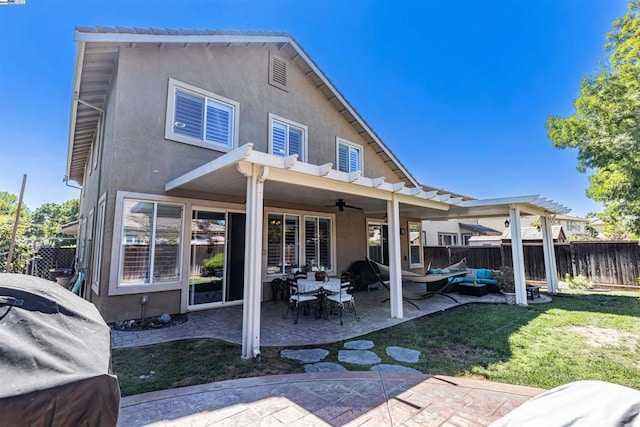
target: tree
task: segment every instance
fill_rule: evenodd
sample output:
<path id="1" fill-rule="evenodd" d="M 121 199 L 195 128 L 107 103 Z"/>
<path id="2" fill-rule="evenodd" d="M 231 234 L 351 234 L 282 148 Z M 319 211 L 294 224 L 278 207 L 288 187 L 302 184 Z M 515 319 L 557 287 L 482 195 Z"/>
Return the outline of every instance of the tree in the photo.
<path id="1" fill-rule="evenodd" d="M 575 115 L 567 117 L 550 116 L 547 121 L 548 134 L 555 148 L 576 148 L 578 152 L 578 171 L 590 172 L 587 196 L 604 204 L 605 211 L 601 218 L 608 225 L 617 227 L 616 233 L 640 232 L 640 0 L 631 0 L 628 6 L 629 13 L 613 22 L 614 30 L 607 34 L 605 49 L 610 53 L 609 60 L 596 74 L 582 79 L 580 95 L 575 101 Z"/>
<path id="2" fill-rule="evenodd" d="M 30 231 L 32 236 L 37 237 L 61 237 L 66 236 L 60 232 L 62 225 L 78 220 L 79 199 L 71 199 L 60 204 L 52 203 L 46 203 L 37 208 L 33 214 L 33 226 Z"/>
<path id="3" fill-rule="evenodd" d="M 4 271 L 5 262 L 6 263 L 18 206 L 18 196 L 4 191 L 0 191 L 0 270 Z M 28 209 L 23 205 L 17 230 L 16 237 L 16 243 L 14 251 L 11 271 L 16 272 L 23 271 L 26 264 L 26 258 L 29 248 L 28 242 L 26 238 L 31 221 L 31 215 Z"/>

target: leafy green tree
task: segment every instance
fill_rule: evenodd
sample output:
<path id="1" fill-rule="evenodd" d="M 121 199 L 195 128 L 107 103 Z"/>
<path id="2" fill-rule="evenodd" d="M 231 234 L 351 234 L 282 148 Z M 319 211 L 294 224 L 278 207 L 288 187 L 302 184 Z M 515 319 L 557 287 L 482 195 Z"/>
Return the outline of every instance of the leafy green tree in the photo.
<path id="1" fill-rule="evenodd" d="M 568 117 L 549 116 L 547 123 L 548 134 L 555 148 L 574 148 L 578 150 L 578 171 L 590 172 L 587 196 L 604 204 L 605 210 L 602 219 L 611 227 L 617 227 L 615 234 L 625 234 L 631 232 L 640 232 L 640 0 L 631 0 L 628 5 L 629 13 L 613 22 L 614 30 L 607 34 L 605 48 L 610 55 L 609 60 L 597 73 L 582 80 L 580 95 L 575 101 L 575 115 Z"/>
<path id="2" fill-rule="evenodd" d="M 18 204 L 18 196 L 7 192 L 0 191 L 0 269 L 4 273 L 4 268 L 6 263 L 12 235 Z M 14 272 L 19 272 L 23 271 L 26 264 L 26 260 L 29 249 L 29 245 L 26 237 L 31 223 L 31 214 L 23 203 L 16 235 L 16 240 L 11 271 Z"/>
<path id="3" fill-rule="evenodd" d="M 33 226 L 30 231 L 32 236 L 37 237 L 61 237 L 66 236 L 60 232 L 62 225 L 78 220 L 79 199 L 71 199 L 60 204 L 52 203 L 45 203 L 35 210 L 33 214 Z"/>

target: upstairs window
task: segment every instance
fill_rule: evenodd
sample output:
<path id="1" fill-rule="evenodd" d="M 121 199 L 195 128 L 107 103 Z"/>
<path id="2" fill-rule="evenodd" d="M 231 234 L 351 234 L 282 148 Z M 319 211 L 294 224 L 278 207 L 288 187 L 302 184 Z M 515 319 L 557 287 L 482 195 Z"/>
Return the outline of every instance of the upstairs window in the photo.
<path id="1" fill-rule="evenodd" d="M 170 79 L 169 84 L 169 94 L 165 138 L 208 148 L 213 148 L 223 151 L 228 151 L 236 145 L 237 135 L 237 124 L 239 104 L 234 101 L 196 87 Z"/>
<path id="2" fill-rule="evenodd" d="M 307 131 L 307 127 L 298 123 L 282 118 L 269 113 L 269 140 L 270 154 L 281 157 L 286 157 L 297 154 L 300 161 L 306 161 Z"/>
<path id="3" fill-rule="evenodd" d="M 337 170 L 343 172 L 349 173 L 358 171 L 363 172 L 362 161 L 362 146 L 340 138 L 337 138 Z"/>

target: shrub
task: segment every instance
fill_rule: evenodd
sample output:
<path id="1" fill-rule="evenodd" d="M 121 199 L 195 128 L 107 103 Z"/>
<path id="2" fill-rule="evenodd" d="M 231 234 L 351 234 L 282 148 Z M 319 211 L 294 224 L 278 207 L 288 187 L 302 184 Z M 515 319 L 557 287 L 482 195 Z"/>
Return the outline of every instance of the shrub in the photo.
<path id="1" fill-rule="evenodd" d="M 565 277 L 565 281 L 571 289 L 589 289 L 593 288 L 593 283 L 586 278 L 586 277 L 581 274 L 575 277 L 576 278 L 571 278 L 570 274 L 566 272 Z"/>
<path id="2" fill-rule="evenodd" d="M 224 256 L 223 252 L 218 254 L 204 261 L 203 276 L 213 276 L 217 272 L 222 270 L 224 266 Z"/>
<path id="3" fill-rule="evenodd" d="M 497 284 L 501 291 L 509 293 L 515 293 L 515 282 L 513 268 L 506 266 L 502 266 L 500 269 L 500 274 L 496 277 Z"/>

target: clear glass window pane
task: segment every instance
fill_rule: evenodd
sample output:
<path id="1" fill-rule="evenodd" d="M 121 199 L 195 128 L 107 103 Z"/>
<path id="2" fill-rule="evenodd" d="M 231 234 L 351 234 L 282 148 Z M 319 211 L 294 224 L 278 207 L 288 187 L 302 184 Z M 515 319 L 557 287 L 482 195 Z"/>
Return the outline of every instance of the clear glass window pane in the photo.
<path id="1" fill-rule="evenodd" d="M 227 146 L 232 146 L 232 135 L 233 109 L 231 106 L 209 99 L 208 98 L 207 103 L 206 130 L 206 140 L 208 141 Z"/>
<path id="2" fill-rule="evenodd" d="M 303 157 L 302 148 L 303 134 L 302 130 L 295 128 L 289 127 L 289 146 L 288 155 L 298 154 L 298 157 L 301 161 Z"/>
<path id="3" fill-rule="evenodd" d="M 157 209 L 157 216 L 155 240 L 154 263 L 154 282 L 176 281 L 180 279 L 180 266 L 182 215 L 182 206 L 166 205 L 158 204 Z"/>
<path id="4" fill-rule="evenodd" d="M 204 98 L 193 95 L 189 93 L 177 90 L 175 102 L 175 117 L 173 129 L 174 133 L 202 140 L 202 136 L 204 112 Z"/>
<path id="5" fill-rule="evenodd" d="M 305 220 L 305 262 L 307 266 L 315 267 L 319 267 L 319 264 L 317 248 L 317 235 L 316 230 L 317 218 L 307 217 Z"/>
<path id="6" fill-rule="evenodd" d="M 272 274 L 283 273 L 283 216 L 276 214 L 268 214 L 267 234 L 268 232 L 267 241 L 267 273 Z"/>
<path id="7" fill-rule="evenodd" d="M 272 154 L 278 156 L 283 157 L 287 157 L 287 127 L 284 125 L 277 122 L 273 122 L 272 127 Z"/>
<path id="8" fill-rule="evenodd" d="M 323 266 L 327 270 L 332 270 L 331 255 L 331 220 L 324 218 L 319 218 L 318 223 L 318 237 L 319 243 L 318 247 L 319 255 L 319 260 L 320 266 Z"/>
<path id="9" fill-rule="evenodd" d="M 122 259 L 120 275 L 121 283 L 149 283 L 150 279 L 150 253 L 152 237 L 154 204 L 150 202 L 143 202 L 132 200 L 125 200 L 124 209 L 122 245 L 121 259 Z"/>
<path id="10" fill-rule="evenodd" d="M 285 244 L 284 248 L 285 270 L 287 272 L 293 268 L 299 266 L 299 260 L 298 256 L 299 250 L 298 240 L 299 232 L 299 220 L 297 216 L 285 216 Z"/>

